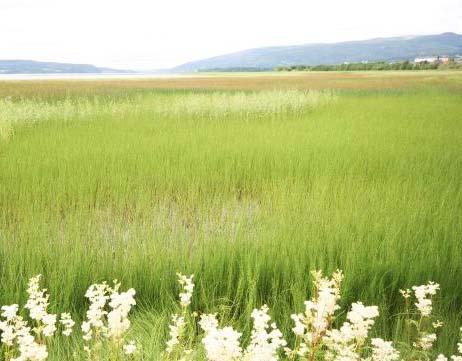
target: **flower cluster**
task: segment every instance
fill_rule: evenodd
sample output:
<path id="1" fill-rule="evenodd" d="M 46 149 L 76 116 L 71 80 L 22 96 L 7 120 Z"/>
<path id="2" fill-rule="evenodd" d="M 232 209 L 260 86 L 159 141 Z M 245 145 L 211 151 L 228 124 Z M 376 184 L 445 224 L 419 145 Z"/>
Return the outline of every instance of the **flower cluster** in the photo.
<path id="1" fill-rule="evenodd" d="M 435 295 L 438 289 L 439 291 L 439 285 L 433 282 L 429 282 L 429 283 L 425 285 L 417 286 L 412 287 L 417 301 L 415 305 L 423 317 L 429 317 L 432 311 L 432 301 L 431 297 Z"/>
<path id="2" fill-rule="evenodd" d="M 44 337 L 50 337 L 54 335 L 56 328 L 57 314 L 48 314 L 47 309 L 49 305 L 49 296 L 46 292 L 46 289 L 40 289 L 40 285 L 41 275 L 38 275 L 30 279 L 27 291 L 29 297 L 24 307 L 29 310 L 29 314 L 31 319 L 37 322 L 37 326 L 34 330 L 39 337 L 42 332 Z"/>
<path id="3" fill-rule="evenodd" d="M 6 347 L 7 351 L 6 352 L 5 359 L 9 358 L 13 361 L 34 360 L 38 361 L 45 360 L 48 356 L 46 345 L 42 344 L 39 344 L 31 333 L 31 329 L 23 318 L 17 314 L 19 306 L 15 304 L 16 305 L 2 306 L 1 311 L 2 311 L 1 315 L 4 319 L 0 321 L 1 341 Z"/>
<path id="4" fill-rule="evenodd" d="M 2 306 L 1 309 L 0 330 L 1 334 L 0 341 L 4 345 L 6 350 L 3 355 L 4 360 L 19 361 L 39 361 L 47 359 L 48 353 L 46 339 L 54 336 L 57 329 L 57 315 L 48 313 L 49 297 L 45 289 L 40 288 L 41 275 L 37 275 L 29 280 L 27 292 L 28 294 L 28 300 L 24 306 L 29 312 L 29 318 L 34 327 L 30 326 L 28 321 L 18 314 L 19 308 L 17 304 Z M 62 313 L 60 323 L 64 326 L 63 334 L 68 336 L 72 333 L 72 329 L 74 322 L 69 314 Z"/>
<path id="5" fill-rule="evenodd" d="M 295 324 L 292 330 L 297 337 L 299 342 L 293 350 L 286 348 L 286 354 L 292 358 L 296 356 L 304 357 L 309 353 L 314 354 L 321 343 L 326 332 L 330 327 L 332 323 L 335 311 L 339 309 L 338 301 L 340 300 L 340 288 L 343 277 L 342 271 L 336 271 L 330 279 L 323 276 L 321 271 L 313 271 L 312 275 L 314 279 L 314 297 L 310 300 L 305 302 L 305 309 L 304 313 L 290 315 Z"/>
<path id="6" fill-rule="evenodd" d="M 240 360 L 242 356 L 242 350 L 239 340 L 242 334 L 236 331 L 231 327 L 218 328 L 218 322 L 216 319 L 216 315 L 203 315 L 199 323 L 205 334 L 202 340 L 206 353 L 207 359 L 209 361 L 233 361 Z"/>
<path id="7" fill-rule="evenodd" d="M 109 340 L 111 347 L 117 351 L 121 348 L 124 353 L 128 355 L 133 355 L 136 351 L 136 346 L 133 341 L 123 346 L 124 338 L 131 325 L 128 315 L 132 308 L 136 303 L 134 297 L 136 293 L 134 289 L 130 289 L 124 292 L 120 292 L 120 283 L 115 281 L 112 287 L 105 283 L 91 285 L 86 292 L 85 297 L 89 300 L 90 304 L 86 315 L 86 319 L 81 326 L 83 338 L 87 343 L 85 350 L 89 358 L 99 351 L 105 340 Z"/>
<path id="8" fill-rule="evenodd" d="M 68 313 L 62 313 L 61 316 L 60 323 L 61 323 L 63 327 L 63 332 L 62 330 L 63 335 L 68 336 L 70 336 L 72 332 L 75 323 L 72 319 L 70 314 Z"/>
<path id="9" fill-rule="evenodd" d="M 372 350 L 372 361 L 394 361 L 399 359 L 400 355 L 398 351 L 393 347 L 392 342 L 388 341 L 384 341 L 383 339 L 379 338 L 374 338 L 371 340 Z"/>
<path id="10" fill-rule="evenodd" d="M 412 289 L 400 290 L 406 302 L 407 313 L 410 313 L 409 306 L 410 308 L 409 301 L 414 295 L 416 301 L 414 305 L 419 316 L 417 321 L 410 318 L 407 320 L 409 324 L 415 327 L 418 337 L 412 344 L 416 351 L 422 353 L 427 353 L 432 349 L 437 337 L 435 330 L 443 326 L 443 323 L 437 320 L 432 323 L 432 316 L 433 304 L 432 297 L 435 296 L 439 288 L 439 284 L 432 282 L 426 283 L 428 284 L 417 286 L 413 286 Z"/>
<path id="11" fill-rule="evenodd" d="M 177 272 L 178 282 L 182 290 L 179 294 L 179 303 L 182 310 L 182 314 L 173 314 L 171 318 L 171 322 L 169 326 L 169 339 L 166 344 L 166 353 L 168 358 L 176 357 L 174 355 L 183 355 L 183 357 L 190 354 L 192 352 L 186 346 L 182 344 L 184 340 L 182 339 L 186 331 L 187 320 L 185 319 L 189 316 L 188 307 L 190 306 L 194 288 L 193 275 L 187 276 Z"/>
<path id="12" fill-rule="evenodd" d="M 246 349 L 242 360 L 263 361 L 274 361 L 278 360 L 278 350 L 286 346 L 287 342 L 285 341 L 281 332 L 277 327 L 275 323 L 270 324 L 271 318 L 268 314 L 269 310 L 268 306 L 264 305 L 259 309 L 254 309 L 251 315 L 253 322 L 253 326 L 250 343 Z"/>
<path id="13" fill-rule="evenodd" d="M 277 361 L 279 357 L 277 352 L 287 344 L 275 323 L 271 323 L 271 318 L 268 313 L 269 308 L 265 305 L 258 309 L 254 309 L 252 313 L 253 325 L 250 342 L 245 350 L 241 347 L 240 340 L 242 333 L 238 332 L 229 326 L 220 328 L 215 314 L 202 314 L 199 324 L 204 333 L 202 341 L 208 361 Z"/>
<path id="14" fill-rule="evenodd" d="M 188 277 L 179 273 L 177 274 L 179 283 L 183 288 L 183 292 L 179 293 L 181 307 L 185 308 L 189 306 L 191 302 L 192 297 L 194 288 L 193 277 L 193 275 L 192 275 Z"/>
<path id="15" fill-rule="evenodd" d="M 388 361 L 409 360 L 462 361 L 462 327 L 460 341 L 457 345 L 457 353 L 448 358 L 442 354 L 437 356 L 431 352 L 437 339 L 437 331 L 443 324 L 432 317 L 433 304 L 432 299 L 439 289 L 439 285 L 433 282 L 401 291 L 406 303 L 408 325 L 415 328 L 409 334 L 409 345 L 402 344 L 398 352 L 392 342 L 379 338 L 370 338 L 369 334 L 379 314 L 378 306 L 367 306 L 360 302 L 353 303 L 340 327 L 334 329 L 334 320 L 339 309 L 340 289 L 343 274 L 338 270 L 329 278 L 323 276 L 321 272 L 313 272 L 314 290 L 312 298 L 304 303 L 304 312 L 290 316 L 295 324 L 292 330 L 296 338 L 290 349 L 281 332 L 272 320 L 266 305 L 252 311 L 252 327 L 248 343 L 243 342 L 245 333 L 220 323 L 217 314 L 202 314 L 197 321 L 197 313 L 190 311 L 194 288 L 193 276 L 177 275 L 180 286 L 179 305 L 181 312 L 172 315 L 166 351 L 163 355 L 168 360 L 190 361 L 204 358 L 208 361 L 276 361 L 285 359 L 301 361 Z M 57 334 L 58 326 L 63 336 L 70 336 L 75 323 L 69 313 L 53 314 L 48 312 L 49 296 L 46 290 L 40 287 L 41 275 L 30 279 L 27 291 L 29 297 L 24 307 L 27 311 L 27 318 L 19 314 L 20 307 L 16 304 L 1 306 L 0 311 L 0 359 L 7 361 L 46 361 L 49 353 L 48 348 L 54 344 L 48 340 Z M 120 291 L 120 284 L 115 280 L 113 286 L 103 283 L 91 285 L 84 296 L 90 301 L 85 320 L 81 324 L 82 336 L 85 342 L 84 350 L 88 360 L 103 360 L 145 359 L 134 340 L 126 343 L 126 337 L 131 325 L 129 314 L 135 304 L 135 290 Z"/>
<path id="16" fill-rule="evenodd" d="M 167 346 L 166 351 L 169 355 L 173 352 L 176 347 L 176 346 L 180 344 L 180 339 L 184 331 L 185 324 L 185 320 L 183 316 L 179 316 L 178 314 L 174 314 L 171 318 L 171 323 L 169 326 L 169 334 L 170 338 L 167 342 L 166 344 Z"/>
<path id="17" fill-rule="evenodd" d="M 360 302 L 352 303 L 352 307 L 347 315 L 347 319 L 339 329 L 328 330 L 323 340 L 328 350 L 326 353 L 326 359 L 331 360 L 360 360 L 362 348 L 366 341 L 370 329 L 374 323 L 374 319 L 379 315 L 377 306 L 365 306 Z"/>

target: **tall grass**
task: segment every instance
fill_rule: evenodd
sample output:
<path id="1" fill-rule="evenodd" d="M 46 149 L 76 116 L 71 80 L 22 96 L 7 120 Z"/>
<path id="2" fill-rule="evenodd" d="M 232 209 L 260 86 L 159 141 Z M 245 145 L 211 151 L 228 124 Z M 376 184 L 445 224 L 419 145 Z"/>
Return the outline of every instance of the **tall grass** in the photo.
<path id="1" fill-rule="evenodd" d="M 462 152 L 462 94 L 441 90 L 417 90 L 333 93 L 294 91 L 240 92 L 178 91 L 134 91 L 88 97 L 80 95 L 59 99 L 30 98 L 1 101 L 0 123 L 9 124 L 8 139 L 0 142 L 0 305 L 24 300 L 24 287 L 31 274 L 43 273 L 56 303 L 50 306 L 80 313 L 85 308 L 84 291 L 92 282 L 116 278 L 137 290 L 138 309 L 133 333 L 145 340 L 153 356 L 164 348 L 168 319 L 174 304 L 176 270 L 195 274 L 199 281 L 193 307 L 202 312 L 214 311 L 219 304 L 226 321 L 245 328 L 252 309 L 267 303 L 284 333 L 292 327 L 288 314 L 300 308 L 310 291 L 309 269 L 342 269 L 350 276 L 344 281 L 344 305 L 358 300 L 379 305 L 381 316 L 375 328 L 379 334 L 397 340 L 403 337 L 397 310 L 401 309 L 398 289 L 432 280 L 441 284 L 442 292 L 434 313 L 446 324 L 438 348 L 451 351 L 458 338 L 458 325 L 462 323 L 462 247 Z"/>

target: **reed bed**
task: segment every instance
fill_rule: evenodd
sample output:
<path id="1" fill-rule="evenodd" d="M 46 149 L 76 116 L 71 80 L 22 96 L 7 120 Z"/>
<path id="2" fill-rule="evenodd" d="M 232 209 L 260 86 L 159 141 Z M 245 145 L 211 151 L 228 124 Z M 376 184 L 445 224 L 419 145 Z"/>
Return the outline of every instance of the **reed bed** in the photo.
<path id="1" fill-rule="evenodd" d="M 0 101 L 0 240 L 0 304 L 25 304 L 29 276 L 42 273 L 47 290 L 52 294 L 49 313 L 70 312 L 79 325 L 89 303 L 83 296 L 90 284 L 115 278 L 137 292 L 130 331 L 133 338 L 142 343 L 146 357 L 154 360 L 165 351 L 170 315 L 175 311 L 176 271 L 194 273 L 197 281 L 191 307 L 201 314 L 219 312 L 221 322 L 250 336 L 252 311 L 266 304 L 283 335 L 292 343 L 290 314 L 302 311 L 304 301 L 314 295 L 308 275 L 310 269 L 345 270 L 340 305 L 345 310 L 358 299 L 368 305 L 377 305 L 380 313 L 370 334 L 398 344 L 407 340 L 401 319 L 402 299 L 398 291 L 433 280 L 441 285 L 432 314 L 444 323 L 430 357 L 454 353 L 462 319 L 462 250 L 459 243 L 462 232 L 462 130 L 462 95 L 451 86 L 365 91 L 264 90 L 260 91 L 121 89 L 94 94 L 91 83 L 83 83 L 76 94 L 53 88 L 46 96 L 15 96 Z M 81 334 L 57 342 L 49 358 L 55 360 L 69 359 L 72 349 L 83 349 Z"/>

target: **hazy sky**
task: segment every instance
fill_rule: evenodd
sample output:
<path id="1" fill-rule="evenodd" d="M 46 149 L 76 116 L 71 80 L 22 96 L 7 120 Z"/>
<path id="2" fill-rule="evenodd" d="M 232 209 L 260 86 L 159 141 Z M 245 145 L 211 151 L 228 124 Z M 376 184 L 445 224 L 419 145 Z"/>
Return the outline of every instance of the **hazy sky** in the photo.
<path id="1" fill-rule="evenodd" d="M 353 40 L 387 36 L 438 33 L 449 31 L 462 33 L 462 0 L 247 0 L 20 0 L 0 0 L 0 59 L 22 59 L 90 63 L 101 66 L 140 69 L 152 69 L 172 66 L 188 61 L 253 47 Z"/>

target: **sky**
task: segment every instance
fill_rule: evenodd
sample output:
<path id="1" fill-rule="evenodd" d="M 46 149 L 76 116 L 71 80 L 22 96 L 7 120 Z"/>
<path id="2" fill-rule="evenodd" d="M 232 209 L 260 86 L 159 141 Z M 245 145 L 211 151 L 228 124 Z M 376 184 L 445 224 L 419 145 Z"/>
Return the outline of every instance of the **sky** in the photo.
<path id="1" fill-rule="evenodd" d="M 393 36 L 431 34 L 446 32 L 462 33 L 462 0 L 295 0 L 67 0 L 0 0 L 0 59 L 29 59 L 33 60 L 84 63 L 123 69 L 157 69 L 171 67 L 185 62 L 255 47 L 355 40 Z"/>

